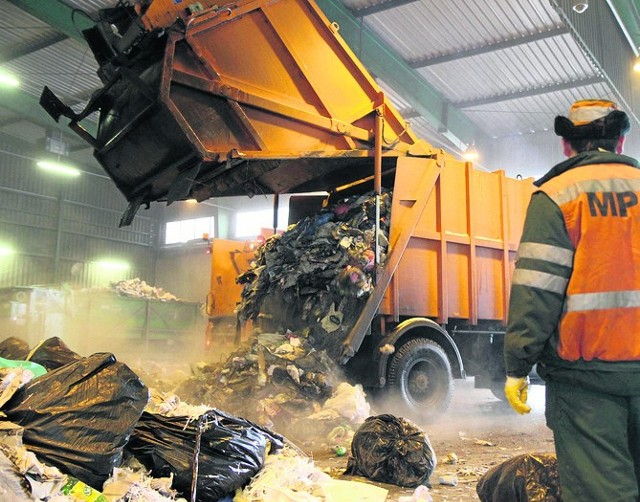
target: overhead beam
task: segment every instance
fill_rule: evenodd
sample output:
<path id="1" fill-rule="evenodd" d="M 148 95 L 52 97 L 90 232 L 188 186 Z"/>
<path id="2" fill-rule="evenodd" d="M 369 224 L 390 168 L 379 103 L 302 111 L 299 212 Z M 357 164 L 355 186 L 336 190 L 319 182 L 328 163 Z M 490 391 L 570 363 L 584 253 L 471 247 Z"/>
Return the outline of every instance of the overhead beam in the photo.
<path id="1" fill-rule="evenodd" d="M 68 37 L 86 45 L 86 41 L 82 35 L 82 30 L 92 27 L 94 23 L 82 11 L 70 7 L 60 0 L 8 0 L 14 5 L 50 26 L 58 32 L 57 42 Z M 19 116 L 44 128 L 69 132 L 69 129 L 65 123 L 57 123 L 40 105 L 37 98 L 18 90 L 5 90 L 0 95 L 0 106 L 13 111 Z M 96 124 L 86 121 L 82 124 L 90 133 L 95 136 L 97 128 Z"/>
<path id="2" fill-rule="evenodd" d="M 636 57 L 640 55 L 640 0 L 607 0 L 609 6 L 617 20 Z"/>
<path id="3" fill-rule="evenodd" d="M 44 22 L 69 37 L 81 42 L 86 43 L 82 35 L 82 30 L 92 27 L 95 23 L 91 20 L 79 9 L 70 7 L 61 0 L 9 0 L 10 3 Z"/>
<path id="4" fill-rule="evenodd" d="M 53 34 L 34 43 L 26 44 L 21 44 L 13 48 L 0 53 L 0 64 L 6 63 L 19 58 L 33 53 L 37 51 L 48 47 L 69 38 L 68 36 L 62 33 L 53 33 Z"/>
<path id="5" fill-rule="evenodd" d="M 447 100 L 371 30 L 358 19 L 338 0 L 315 0 L 318 5 L 330 21 L 339 24 L 339 33 L 369 72 L 377 76 L 390 86 L 420 114 L 434 129 L 439 130 L 458 150 L 464 150 L 470 142 L 488 138 L 485 133 L 478 128 L 457 108 L 448 104 Z M 443 118 L 443 109 L 447 112 Z"/>
<path id="6" fill-rule="evenodd" d="M 569 29 L 565 27 L 561 27 L 542 32 L 510 39 L 499 42 L 486 45 L 479 47 L 433 57 L 425 58 L 410 62 L 412 68 L 420 68 L 462 59 L 522 45 L 570 33 Z"/>
<path id="7" fill-rule="evenodd" d="M 382 12 L 407 4 L 415 2 L 419 0 L 388 0 L 377 3 L 370 6 L 357 9 L 351 9 L 351 12 L 357 17 L 363 17 L 374 14 Z"/>
<path id="8" fill-rule="evenodd" d="M 547 86 L 533 88 L 515 92 L 491 96 L 474 100 L 470 100 L 454 103 L 458 108 L 463 109 L 473 108 L 479 106 L 539 95 L 551 93 L 588 85 L 591 85 L 606 82 L 605 78 L 598 76 L 575 80 Z"/>

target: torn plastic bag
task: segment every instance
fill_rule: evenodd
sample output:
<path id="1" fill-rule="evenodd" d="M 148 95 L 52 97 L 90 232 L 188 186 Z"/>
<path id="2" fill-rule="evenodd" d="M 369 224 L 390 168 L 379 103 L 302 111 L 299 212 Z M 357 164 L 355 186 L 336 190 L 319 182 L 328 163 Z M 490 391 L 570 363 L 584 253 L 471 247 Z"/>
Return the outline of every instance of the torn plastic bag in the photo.
<path id="1" fill-rule="evenodd" d="M 523 502 L 561 502 L 561 495 L 556 456 L 551 453 L 530 453 L 516 456 L 492 468 L 483 475 L 476 485 L 476 492 L 482 502 L 500 502 L 504 501 Z"/>
<path id="2" fill-rule="evenodd" d="M 207 501 L 217 500 L 247 484 L 262 467 L 267 454 L 280 449 L 284 446 L 282 437 L 247 420 L 215 410 L 210 410 L 193 421 L 186 417 L 169 417 L 144 412 L 126 448 L 156 477 L 174 475 L 173 487 L 190 500 Z"/>
<path id="3" fill-rule="evenodd" d="M 116 466 L 120 465 L 124 447 L 148 400 L 148 390 L 135 373 L 109 353 L 99 353 L 51 371 L 28 383 L 18 390 L 1 409 L 10 420 L 24 427 L 23 440 L 25 446 L 43 461 L 99 490 Z"/>
<path id="4" fill-rule="evenodd" d="M 10 337 L 0 342 L 0 357 L 15 360 L 25 360 L 29 353 L 30 349 L 27 342 L 17 337 Z"/>
<path id="5" fill-rule="evenodd" d="M 27 359 L 42 365 L 48 370 L 52 370 L 73 362 L 80 360 L 82 357 L 73 351 L 58 337 L 51 337 L 43 341 L 31 350 Z"/>
<path id="6" fill-rule="evenodd" d="M 393 484 L 404 487 L 416 487 L 422 484 L 426 484 L 437 463 L 436 455 L 425 432 L 407 419 L 387 414 L 368 417 L 356 432 L 351 443 L 351 453 L 345 474 L 360 475 L 372 480 Z"/>

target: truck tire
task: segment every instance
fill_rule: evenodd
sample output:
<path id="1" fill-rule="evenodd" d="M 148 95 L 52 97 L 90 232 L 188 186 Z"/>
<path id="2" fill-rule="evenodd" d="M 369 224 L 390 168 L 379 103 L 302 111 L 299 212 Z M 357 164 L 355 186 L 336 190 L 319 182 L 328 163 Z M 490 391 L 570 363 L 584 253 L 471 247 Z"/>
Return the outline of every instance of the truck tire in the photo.
<path id="1" fill-rule="evenodd" d="M 402 345 L 395 353 L 390 361 L 388 373 L 388 389 L 394 397 L 398 397 L 403 410 L 412 418 L 417 421 L 433 417 L 446 411 L 452 398 L 454 388 L 451 365 L 442 347 L 432 340 L 424 338 L 415 338 Z"/>

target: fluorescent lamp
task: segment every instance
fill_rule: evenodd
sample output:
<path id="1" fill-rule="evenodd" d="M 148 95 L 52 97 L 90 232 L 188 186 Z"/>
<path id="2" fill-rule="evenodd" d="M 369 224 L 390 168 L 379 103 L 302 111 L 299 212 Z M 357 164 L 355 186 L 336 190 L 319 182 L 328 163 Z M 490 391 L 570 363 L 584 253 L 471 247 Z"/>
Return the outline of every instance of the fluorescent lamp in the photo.
<path id="1" fill-rule="evenodd" d="M 14 249 L 11 248 L 11 247 L 4 245 L 0 245 L 0 257 L 10 256 L 11 255 L 15 253 Z"/>
<path id="2" fill-rule="evenodd" d="M 9 73 L 4 70 L 0 69 L 0 85 L 8 87 L 18 87 L 20 84 L 19 80 L 13 75 Z"/>
<path id="3" fill-rule="evenodd" d="M 58 162 L 41 160 L 37 162 L 37 166 L 42 169 L 51 172 L 58 174 L 69 176 L 78 176 L 81 174 L 80 170 L 75 168 Z"/>
<path id="4" fill-rule="evenodd" d="M 96 263 L 99 267 L 110 270 L 118 270 L 122 271 L 129 270 L 130 266 L 128 263 L 124 262 L 108 260 L 97 261 Z"/>
<path id="5" fill-rule="evenodd" d="M 472 161 L 476 161 L 479 157 L 479 153 L 475 146 L 473 144 L 468 146 L 468 147 L 465 151 L 462 156 L 465 160 Z"/>

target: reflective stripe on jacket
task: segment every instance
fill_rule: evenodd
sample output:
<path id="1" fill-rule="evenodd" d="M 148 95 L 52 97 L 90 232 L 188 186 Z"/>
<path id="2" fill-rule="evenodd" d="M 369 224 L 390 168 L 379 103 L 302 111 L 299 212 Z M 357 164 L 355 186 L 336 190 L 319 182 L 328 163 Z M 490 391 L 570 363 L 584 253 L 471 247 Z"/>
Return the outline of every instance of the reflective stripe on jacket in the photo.
<path id="1" fill-rule="evenodd" d="M 544 253 L 557 263 L 573 263 L 570 278 L 533 273 L 533 277 L 527 277 L 527 270 L 516 270 L 513 281 L 517 284 L 526 284 L 561 294 L 566 287 L 563 315 L 560 320 L 557 353 L 563 360 L 574 361 L 578 360 L 625 361 L 640 360 L 640 249 L 636 246 L 640 241 L 640 170 L 630 165 L 616 164 L 585 165 L 568 170 L 544 183 L 540 188 L 560 209 L 574 253 L 566 249 L 542 249 L 534 251 L 537 257 Z M 521 256 L 531 252 L 525 242 Z"/>

